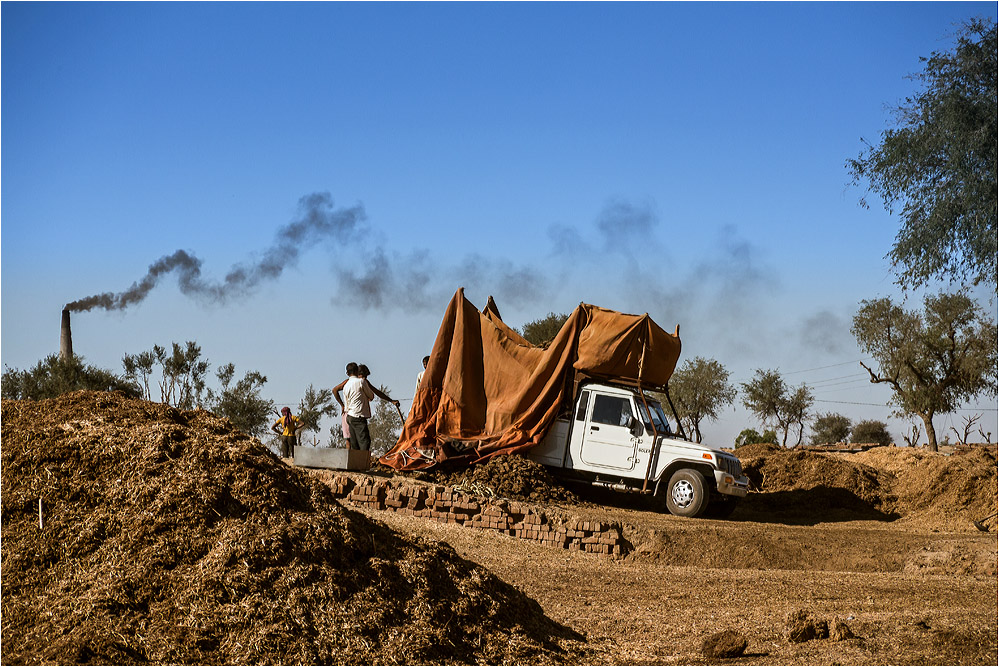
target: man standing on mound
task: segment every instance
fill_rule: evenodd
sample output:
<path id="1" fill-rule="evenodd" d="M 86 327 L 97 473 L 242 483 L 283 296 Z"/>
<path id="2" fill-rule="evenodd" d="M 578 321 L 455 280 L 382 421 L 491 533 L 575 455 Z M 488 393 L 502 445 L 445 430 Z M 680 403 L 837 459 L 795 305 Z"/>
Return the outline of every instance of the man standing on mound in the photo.
<path id="1" fill-rule="evenodd" d="M 370 451 L 371 441 L 368 425 L 368 420 L 371 416 L 370 403 L 377 393 L 381 398 L 399 406 L 399 402 L 392 399 L 380 391 L 376 390 L 367 382 L 366 377 L 362 375 L 358 364 L 351 362 L 346 367 L 348 379 L 342 382 L 333 389 L 333 394 L 346 416 L 349 434 L 350 449 Z M 345 397 L 339 396 L 342 389 Z"/>

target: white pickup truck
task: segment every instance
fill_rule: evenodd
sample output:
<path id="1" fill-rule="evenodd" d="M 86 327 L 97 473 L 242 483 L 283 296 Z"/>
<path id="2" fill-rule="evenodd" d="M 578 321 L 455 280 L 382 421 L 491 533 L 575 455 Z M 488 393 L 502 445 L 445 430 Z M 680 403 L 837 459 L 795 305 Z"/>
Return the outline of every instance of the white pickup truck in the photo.
<path id="1" fill-rule="evenodd" d="M 748 478 L 743 475 L 739 459 L 732 454 L 674 437 L 660 403 L 635 388 L 604 384 L 592 383 L 580 386 L 574 409 L 557 419 L 542 442 L 527 453 L 529 458 L 547 467 L 555 476 L 586 481 L 592 484 L 622 491 L 663 494 L 666 508 L 672 514 L 688 517 L 705 515 L 720 518 L 728 517 L 748 491 Z"/>

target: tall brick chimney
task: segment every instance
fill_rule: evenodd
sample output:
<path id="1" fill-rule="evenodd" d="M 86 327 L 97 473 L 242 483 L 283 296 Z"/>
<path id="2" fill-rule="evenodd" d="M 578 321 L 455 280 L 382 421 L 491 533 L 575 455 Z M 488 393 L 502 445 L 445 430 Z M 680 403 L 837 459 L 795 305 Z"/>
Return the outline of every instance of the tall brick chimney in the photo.
<path id="1" fill-rule="evenodd" d="M 60 343 L 60 359 L 64 361 L 72 360 L 73 355 L 72 336 L 70 322 L 70 312 L 67 308 L 62 311 Z"/>

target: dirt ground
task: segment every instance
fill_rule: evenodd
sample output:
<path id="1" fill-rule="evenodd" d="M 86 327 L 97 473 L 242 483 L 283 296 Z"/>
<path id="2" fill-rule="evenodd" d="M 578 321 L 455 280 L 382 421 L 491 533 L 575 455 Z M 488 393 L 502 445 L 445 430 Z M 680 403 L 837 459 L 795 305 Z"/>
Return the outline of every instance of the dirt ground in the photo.
<path id="1" fill-rule="evenodd" d="M 385 512 L 370 512 L 398 532 L 447 542 L 462 556 L 482 565 L 541 604 L 549 617 L 585 635 L 586 652 L 580 664 L 710 664 L 701 652 L 704 639 L 721 630 L 734 629 L 749 641 L 744 655 L 725 664 L 997 664 L 997 533 L 933 531 L 880 521 L 856 520 L 797 525 L 754 519 L 751 508 L 739 509 L 731 520 L 684 519 L 658 513 L 641 503 L 618 500 L 616 506 L 586 509 L 585 515 L 622 523 L 636 550 L 624 560 L 537 546 L 529 541 Z M 799 643 L 788 641 L 788 617 L 799 609 L 830 624 L 842 620 L 856 637 L 842 640 L 820 639 Z"/>
<path id="2" fill-rule="evenodd" d="M 997 470 L 995 446 L 948 456 L 886 447 L 858 454 L 825 454 L 757 445 L 737 451 L 754 490 L 729 520 L 682 519 L 660 512 L 660 500 L 581 487 L 563 488 L 525 458 L 501 457 L 466 473 L 451 473 L 445 483 L 483 489 L 558 513 L 617 524 L 629 547 L 623 559 L 569 551 L 503 535 L 381 511 L 360 510 L 336 499 L 317 474 L 279 459 L 256 441 L 205 411 L 186 412 L 106 393 L 78 392 L 50 401 L 2 401 L 2 664 L 998 664 L 999 556 L 994 518 L 984 534 L 971 523 L 997 511 Z M 704 641 L 724 629 L 747 641 L 741 658 L 707 657 Z M 407 476 L 406 483 L 442 483 L 442 478 Z M 375 470 L 369 477 L 397 477 L 392 471 Z"/>
<path id="3" fill-rule="evenodd" d="M 754 490 L 728 520 L 684 519 L 661 512 L 661 500 L 574 485 L 564 489 L 529 464 L 492 461 L 475 470 L 426 480 L 499 489 L 544 509 L 620 525 L 631 547 L 628 558 L 614 559 L 544 547 L 511 537 L 380 511 L 366 513 L 401 533 L 447 542 L 462 556 L 481 565 L 540 603 L 549 617 L 585 635 L 584 664 L 717 664 L 702 653 L 704 640 L 721 630 L 734 630 L 748 641 L 744 655 L 727 662 L 747 664 L 998 664 L 999 554 L 994 518 L 989 533 L 979 532 L 973 522 L 997 511 L 996 446 L 945 456 L 913 449 L 880 448 L 859 454 L 827 454 L 762 445 L 738 451 Z M 844 626 L 854 635 L 790 642 L 791 617 L 802 612 L 827 627 Z M 400 474 L 382 468 L 373 477 L 401 480 Z M 510 478 L 532 480 L 520 494 Z"/>

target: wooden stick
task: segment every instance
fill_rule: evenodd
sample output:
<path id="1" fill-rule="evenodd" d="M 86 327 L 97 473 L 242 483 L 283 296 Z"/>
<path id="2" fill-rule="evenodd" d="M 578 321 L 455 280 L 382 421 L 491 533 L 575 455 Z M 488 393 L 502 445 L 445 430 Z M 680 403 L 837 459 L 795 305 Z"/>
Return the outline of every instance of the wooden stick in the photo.
<path id="1" fill-rule="evenodd" d="M 44 528 L 43 514 L 42 505 L 42 499 L 39 497 L 38 502 L 39 527 L 40 530 Z"/>

